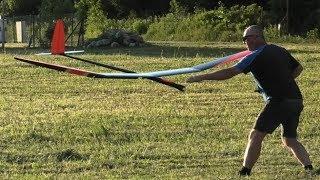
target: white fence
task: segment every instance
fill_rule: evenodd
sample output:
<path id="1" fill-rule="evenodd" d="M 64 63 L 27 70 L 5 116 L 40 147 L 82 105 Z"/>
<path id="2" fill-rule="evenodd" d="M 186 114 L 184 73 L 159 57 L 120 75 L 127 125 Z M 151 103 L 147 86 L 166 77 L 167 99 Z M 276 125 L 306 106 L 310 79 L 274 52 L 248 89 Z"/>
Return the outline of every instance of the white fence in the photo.
<path id="1" fill-rule="evenodd" d="M 2 31 L 4 34 L 6 43 L 24 43 L 28 45 L 33 47 L 46 46 L 50 45 L 51 35 L 52 37 L 52 32 L 54 24 L 54 19 L 48 20 L 44 20 L 40 18 L 36 15 L 29 15 L 25 16 L 5 17 L 0 20 L 0 42 L 2 42 L 3 37 L 1 34 Z M 72 15 L 69 14 L 62 18 L 64 20 L 66 29 L 66 35 L 68 39 L 66 43 L 69 46 L 78 46 L 83 44 L 83 30 L 81 30 L 83 24 Z M 5 22 L 1 24 L 1 20 Z M 2 26 L 4 23 L 4 29 Z"/>

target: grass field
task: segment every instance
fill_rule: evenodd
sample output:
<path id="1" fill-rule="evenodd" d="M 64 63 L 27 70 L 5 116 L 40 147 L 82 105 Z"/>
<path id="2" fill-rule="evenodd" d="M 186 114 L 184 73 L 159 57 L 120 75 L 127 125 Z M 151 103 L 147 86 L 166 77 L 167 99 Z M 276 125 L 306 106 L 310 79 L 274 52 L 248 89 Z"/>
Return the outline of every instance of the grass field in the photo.
<path id="1" fill-rule="evenodd" d="M 30 65 L 14 60 L 13 56 L 17 55 L 43 61 L 61 64 L 99 72 L 109 71 L 102 68 L 61 57 L 45 56 L 39 57 L 31 54 L 42 50 L 8 47 L 5 54 L 0 54 L 0 165 L 1 179 L 36 179 L 40 178 L 83 179 L 123 178 L 146 179 L 152 178 L 163 179 L 238 179 L 237 172 L 242 163 L 242 158 L 248 135 L 256 117 L 264 104 L 262 99 L 254 90 L 254 83 L 249 75 L 240 75 L 230 80 L 219 82 L 207 82 L 187 85 L 184 81 L 191 75 L 183 75 L 168 77 L 170 79 L 188 86 L 186 92 L 182 93 L 166 86 L 147 80 L 116 80 L 94 79 L 72 75 Z M 264 142 L 261 156 L 250 179 L 319 179 L 320 145 L 320 127 L 319 123 L 320 111 L 320 44 L 282 44 L 304 65 L 304 70 L 298 81 L 304 96 L 305 109 L 302 114 L 299 128 L 300 139 L 309 152 L 317 172 L 313 175 L 305 174 L 302 167 L 281 144 L 280 129 L 267 137 Z M 130 69 L 136 71 L 147 71 L 191 66 L 243 50 L 245 45 L 234 43 L 177 43 L 153 42 L 150 46 L 137 48 L 103 49 L 86 50 L 85 54 L 77 56 Z"/>

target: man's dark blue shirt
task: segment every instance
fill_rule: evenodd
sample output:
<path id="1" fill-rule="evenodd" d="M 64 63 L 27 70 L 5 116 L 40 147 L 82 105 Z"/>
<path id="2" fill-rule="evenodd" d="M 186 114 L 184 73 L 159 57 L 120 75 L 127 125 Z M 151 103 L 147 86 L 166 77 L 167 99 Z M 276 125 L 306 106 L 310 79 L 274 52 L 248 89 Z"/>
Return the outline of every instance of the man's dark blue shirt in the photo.
<path id="1" fill-rule="evenodd" d="M 291 56 L 289 52 L 285 49 L 281 47 L 275 45 L 269 44 L 271 45 L 265 45 L 258 48 L 235 65 L 237 69 L 246 74 L 251 71 L 257 84 L 263 95 L 266 100 L 273 99 L 302 99 L 302 96 L 298 86 L 296 83 L 292 74 L 294 69 L 300 65 L 295 58 Z"/>

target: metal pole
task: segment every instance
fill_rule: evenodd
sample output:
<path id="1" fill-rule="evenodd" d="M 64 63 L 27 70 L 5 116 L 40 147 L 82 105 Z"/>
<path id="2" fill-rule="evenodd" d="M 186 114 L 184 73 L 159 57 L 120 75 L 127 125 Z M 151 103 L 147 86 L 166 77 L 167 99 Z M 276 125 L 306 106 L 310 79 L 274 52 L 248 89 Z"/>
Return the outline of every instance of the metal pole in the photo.
<path id="1" fill-rule="evenodd" d="M 71 28 L 73 31 L 74 25 L 74 14 L 72 14 L 71 19 Z M 71 38 L 71 45 L 73 48 L 73 37 L 74 37 L 72 33 Z"/>
<path id="2" fill-rule="evenodd" d="M 32 18 L 32 42 L 34 48 L 35 46 L 35 16 L 33 13 Z"/>
<path id="3" fill-rule="evenodd" d="M 2 29 L 1 33 L 2 32 L 1 34 L 2 38 L 2 48 L 4 53 L 5 51 L 5 25 L 4 21 L 5 21 L 4 15 L 5 9 L 5 4 L 4 0 L 2 0 L 2 12 L 3 16 L 1 16 L 1 21 L 2 27 L 1 31 Z"/>
<path id="4" fill-rule="evenodd" d="M 289 0 L 287 0 L 286 3 L 287 8 L 286 9 L 287 24 L 287 33 L 289 33 Z"/>

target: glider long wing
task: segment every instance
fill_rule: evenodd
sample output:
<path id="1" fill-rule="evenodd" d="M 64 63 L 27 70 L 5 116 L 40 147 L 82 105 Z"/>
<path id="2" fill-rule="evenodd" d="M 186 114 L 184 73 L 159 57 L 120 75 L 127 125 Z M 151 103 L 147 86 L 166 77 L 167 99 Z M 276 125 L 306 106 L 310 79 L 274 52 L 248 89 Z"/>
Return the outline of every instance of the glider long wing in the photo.
<path id="1" fill-rule="evenodd" d="M 65 72 L 72 74 L 78 75 L 81 76 L 85 76 L 95 78 L 106 78 L 103 74 L 99 73 L 91 72 L 92 71 L 87 71 L 75 68 L 70 68 L 70 67 L 53 64 L 37 61 L 27 59 L 16 57 L 14 57 L 14 59 L 31 64 L 38 66 L 39 66 L 55 70 Z"/>
<path id="2" fill-rule="evenodd" d="M 59 71 L 67 72 L 73 74 L 90 77 L 97 78 L 121 79 L 127 79 L 148 78 L 152 78 L 164 76 L 168 76 L 181 74 L 192 73 L 202 71 L 213 67 L 220 64 L 226 63 L 232 61 L 234 61 L 251 53 L 250 51 L 243 51 L 238 53 L 217 59 L 217 60 L 197 65 L 192 67 L 186 68 L 174 69 L 170 70 L 158 71 L 142 73 L 132 73 L 134 72 L 126 73 L 99 73 L 88 71 L 78 69 L 59 65 L 53 64 L 37 61 L 25 59 L 17 57 L 13 57 L 17 60 L 35 65 Z"/>
<path id="3" fill-rule="evenodd" d="M 220 64 L 223 64 L 229 62 L 234 61 L 250 54 L 251 54 L 251 51 L 246 50 L 235 54 L 216 59 L 216 60 L 201 64 L 192 67 L 176 69 L 167 70 L 150 72 L 142 73 L 101 73 L 104 75 L 113 78 L 121 77 L 122 76 L 126 78 L 141 78 L 156 77 L 169 76 L 181 74 L 193 73 L 203 71 L 214 67 Z"/>
<path id="4" fill-rule="evenodd" d="M 136 72 L 126 69 L 118 67 L 112 66 L 113 65 L 104 64 L 97 62 L 72 56 L 66 54 L 62 54 L 62 56 L 63 56 L 74 59 L 80 61 L 92 64 L 103 67 L 110 69 L 127 73 L 136 73 Z M 185 86 L 176 83 L 163 78 L 157 77 L 147 77 L 147 79 L 163 84 L 173 87 L 181 91 L 184 91 Z"/>
<path id="5" fill-rule="evenodd" d="M 119 79 L 129 79 L 148 78 L 154 78 L 154 77 L 146 75 L 144 75 L 142 76 L 137 73 L 98 73 L 90 71 L 83 70 L 60 65 L 54 64 L 38 61 L 27 59 L 16 57 L 14 57 L 14 59 L 31 64 L 42 67 L 68 73 L 77 75 L 82 76 L 90 77 L 95 78 L 100 78 Z M 132 76 L 132 74 L 137 74 L 137 76 Z"/>
<path id="6" fill-rule="evenodd" d="M 59 71 L 66 72 L 72 74 L 94 78 L 98 78 L 121 79 L 134 79 L 143 78 L 143 77 L 135 76 L 137 77 L 131 76 L 125 76 L 121 75 L 107 76 L 101 73 L 92 72 L 70 67 L 53 64 L 37 61 L 27 59 L 16 57 L 14 57 L 14 59 L 31 64 Z M 145 78 L 164 84 L 175 88 L 181 91 L 184 91 L 185 86 L 173 82 L 159 77 L 144 77 Z M 129 72 L 133 73 L 135 72 L 131 71 Z"/>
<path id="7" fill-rule="evenodd" d="M 243 51 L 238 53 L 224 57 L 220 58 L 216 60 L 201 64 L 192 67 L 184 68 L 159 71 L 142 73 L 138 73 L 124 69 L 119 68 L 107 65 L 109 66 L 107 68 L 121 71 L 126 73 L 98 73 L 100 78 L 102 75 L 106 78 L 121 78 L 125 79 L 130 78 L 128 79 L 143 78 L 149 78 L 147 79 L 158 77 L 176 75 L 181 74 L 192 73 L 202 71 L 213 67 L 219 64 L 222 64 L 227 62 L 236 60 L 251 53 L 250 51 Z M 62 20 L 58 19 L 55 25 L 53 36 L 51 44 L 51 53 L 40 53 L 36 55 L 60 55 L 87 62 L 92 63 L 86 60 L 66 55 L 69 53 L 74 53 L 83 52 L 82 50 L 78 51 L 65 51 L 65 41 L 64 24 Z M 26 62 L 28 61 L 29 63 L 49 68 L 54 69 L 53 67 L 63 67 L 59 65 L 50 64 L 42 62 L 30 60 L 23 60 Z M 74 69 L 75 68 L 64 67 L 64 68 Z M 158 82 L 163 80 L 157 79 Z M 93 71 L 88 74 L 94 73 Z M 97 65 L 97 63 L 93 63 Z"/>

